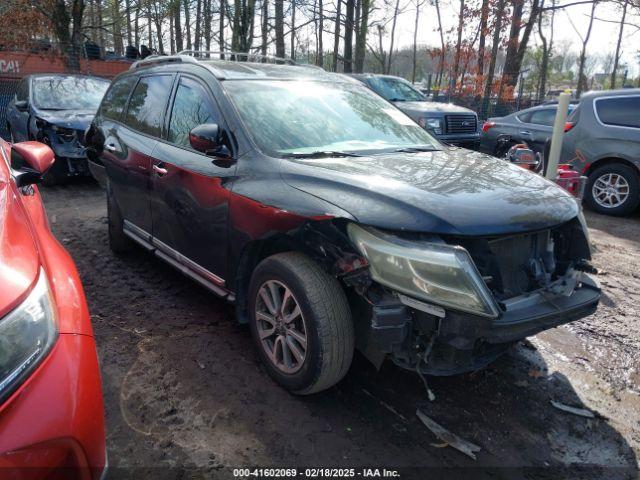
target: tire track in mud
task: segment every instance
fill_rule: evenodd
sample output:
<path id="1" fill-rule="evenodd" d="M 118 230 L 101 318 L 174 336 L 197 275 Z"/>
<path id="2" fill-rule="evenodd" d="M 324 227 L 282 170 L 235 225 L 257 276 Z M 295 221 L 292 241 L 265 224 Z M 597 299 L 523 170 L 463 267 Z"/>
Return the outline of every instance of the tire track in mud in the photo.
<path id="1" fill-rule="evenodd" d="M 636 254 L 621 251 L 633 243 L 619 244 L 601 232 L 611 225 L 599 225 L 592 237 L 599 249 L 595 263 L 609 272 L 602 277 L 623 287 L 606 291 L 611 300 L 594 316 L 563 330 L 567 337 L 550 332 L 520 346 L 484 371 L 458 377 L 429 379 L 437 401 L 428 402 L 419 377 L 387 363 L 376 373 L 358 354 L 346 379 L 330 391 L 309 397 L 293 397 L 275 385 L 260 365 L 247 329 L 236 324 L 231 307 L 141 249 L 126 257 L 115 257 L 107 247 L 105 193 L 92 183 L 76 183 L 42 190 L 52 229 L 75 260 L 84 283 L 96 335 L 103 377 L 110 460 L 113 467 L 140 467 L 138 478 L 183 478 L 185 467 L 191 476 L 230 478 L 229 467 L 250 465 L 487 467 L 506 466 L 562 467 L 570 463 L 594 465 L 585 478 L 601 478 L 605 465 L 637 466 L 640 424 L 638 411 L 627 414 L 631 427 L 621 427 L 614 410 L 634 406 L 627 392 L 637 381 L 621 374 L 634 364 L 612 358 L 615 351 L 628 358 L 628 351 L 638 346 L 640 327 L 636 312 L 640 305 L 639 295 L 629 294 L 640 262 Z M 476 463 L 449 448 L 435 448 L 439 441 L 414 417 L 417 406 L 445 427 L 483 448 Z M 607 417 L 587 422 L 551 408 L 550 399 L 581 406 L 584 401 Z M 634 229 L 625 243 L 640 237 L 640 222 L 634 218 Z M 618 392 L 620 403 L 612 398 Z"/>

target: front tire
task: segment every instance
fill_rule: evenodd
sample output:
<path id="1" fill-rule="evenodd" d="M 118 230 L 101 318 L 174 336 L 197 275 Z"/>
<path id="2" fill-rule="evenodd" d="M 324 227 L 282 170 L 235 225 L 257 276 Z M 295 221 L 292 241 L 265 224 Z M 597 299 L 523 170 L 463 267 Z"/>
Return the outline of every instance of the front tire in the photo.
<path id="1" fill-rule="evenodd" d="M 590 207 L 599 213 L 615 216 L 623 216 L 631 214 L 637 207 L 640 202 L 640 183 L 637 170 L 623 164 L 609 164 L 598 168 L 589 175 L 585 191 L 585 200 Z"/>
<path id="2" fill-rule="evenodd" d="M 113 195 L 113 191 L 109 182 L 107 185 L 107 204 L 108 226 L 108 236 L 110 249 L 117 254 L 124 254 L 130 252 L 134 246 L 133 242 L 124 232 L 124 222 L 118 206 Z"/>
<path id="3" fill-rule="evenodd" d="M 354 345 L 354 331 L 349 306 L 344 292 L 338 281 L 323 270 L 310 258 L 298 252 L 288 252 L 274 255 L 262 261 L 253 272 L 249 289 L 249 312 L 251 333 L 261 358 L 270 376 L 283 387 L 296 394 L 313 394 L 329 388 L 341 380 L 348 371 L 353 357 Z"/>

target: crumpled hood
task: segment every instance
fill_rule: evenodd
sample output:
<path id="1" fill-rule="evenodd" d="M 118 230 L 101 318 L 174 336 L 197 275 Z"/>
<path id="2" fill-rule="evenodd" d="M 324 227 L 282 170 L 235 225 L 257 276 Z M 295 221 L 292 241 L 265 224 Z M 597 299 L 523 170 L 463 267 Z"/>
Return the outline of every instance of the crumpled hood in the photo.
<path id="1" fill-rule="evenodd" d="M 9 173 L 4 161 L 0 156 L 0 316 L 4 316 L 11 310 L 16 307 L 18 303 L 26 294 L 30 287 L 36 280 L 39 269 L 39 258 L 38 253 L 28 220 L 15 191 L 11 188 Z M 3 143 L 0 139 L 0 148 L 3 148 Z"/>
<path id="2" fill-rule="evenodd" d="M 447 103 L 424 101 L 419 101 L 409 102 L 401 101 L 399 102 L 394 102 L 394 105 L 401 110 L 406 113 L 410 112 L 423 114 L 428 113 L 452 113 L 471 114 L 475 114 L 473 111 L 467 108 L 455 105 L 451 103 Z"/>
<path id="3" fill-rule="evenodd" d="M 84 132 L 88 127 L 92 121 L 95 115 L 95 111 L 60 110 L 39 110 L 37 113 L 37 117 L 51 124 Z"/>
<path id="4" fill-rule="evenodd" d="M 285 182 L 294 187 L 325 200 L 348 212 L 361 223 L 387 229 L 461 235 L 492 235 L 522 232 L 548 228 L 569 220 L 579 214 L 578 205 L 572 196 L 552 182 L 505 161 L 465 149 L 448 148 L 442 151 L 411 154 L 402 153 L 357 157 L 282 160 L 282 175 Z"/>

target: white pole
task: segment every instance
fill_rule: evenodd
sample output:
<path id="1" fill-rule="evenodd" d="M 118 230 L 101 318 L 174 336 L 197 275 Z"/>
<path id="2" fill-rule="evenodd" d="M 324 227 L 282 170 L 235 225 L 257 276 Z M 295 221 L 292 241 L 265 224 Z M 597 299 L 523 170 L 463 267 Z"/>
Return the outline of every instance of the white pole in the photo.
<path id="1" fill-rule="evenodd" d="M 571 97 L 569 93 L 564 92 L 559 95 L 557 113 L 555 119 L 551 141 L 549 156 L 546 160 L 547 161 L 546 178 L 552 181 L 555 181 L 557 177 L 557 171 L 563 140 L 565 123 L 567 118 L 569 102 Z"/>

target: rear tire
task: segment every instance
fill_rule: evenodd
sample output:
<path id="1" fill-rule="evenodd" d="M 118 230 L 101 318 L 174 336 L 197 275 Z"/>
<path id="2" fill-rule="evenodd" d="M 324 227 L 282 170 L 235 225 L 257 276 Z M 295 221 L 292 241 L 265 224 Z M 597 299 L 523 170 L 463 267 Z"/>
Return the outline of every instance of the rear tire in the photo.
<path id="1" fill-rule="evenodd" d="M 346 296 L 339 282 L 308 257 L 298 252 L 288 252 L 274 255 L 263 260 L 255 269 L 250 282 L 248 303 L 251 333 L 261 358 L 270 376 L 285 389 L 297 394 L 313 394 L 329 388 L 342 379 L 350 367 L 354 350 L 354 329 Z M 269 308 L 264 295 L 269 295 L 269 302 L 274 309 Z M 296 317 L 296 305 L 299 313 Z M 299 342 L 300 337 L 306 341 Z M 300 360 L 301 353 L 305 356 Z"/>
<path id="2" fill-rule="evenodd" d="M 585 200 L 588 206 L 599 213 L 615 216 L 623 216 L 631 214 L 637 207 L 640 202 L 640 180 L 637 170 L 624 164 L 614 163 L 597 168 L 589 175 L 585 191 Z M 607 196 L 607 186 L 612 188 L 609 192 L 614 192 L 614 196 Z"/>
<path id="3" fill-rule="evenodd" d="M 117 254 L 124 254 L 129 252 L 133 249 L 134 245 L 133 241 L 124 233 L 123 225 L 124 225 L 123 219 L 118 206 L 113 196 L 113 191 L 109 182 L 107 185 L 107 203 L 108 225 L 108 236 L 110 249 Z"/>

